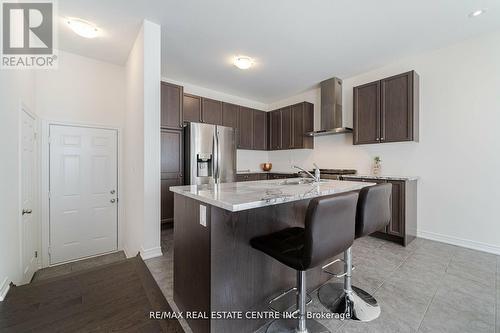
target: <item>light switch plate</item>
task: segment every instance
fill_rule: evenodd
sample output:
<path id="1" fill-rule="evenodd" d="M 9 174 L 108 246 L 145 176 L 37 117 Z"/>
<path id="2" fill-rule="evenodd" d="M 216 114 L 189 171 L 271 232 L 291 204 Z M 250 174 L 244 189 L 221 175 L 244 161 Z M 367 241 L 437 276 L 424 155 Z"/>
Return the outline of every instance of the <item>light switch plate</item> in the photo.
<path id="1" fill-rule="evenodd" d="M 205 227 L 207 226 L 206 208 L 206 206 L 202 205 L 200 205 L 199 215 L 200 217 L 200 224 Z"/>

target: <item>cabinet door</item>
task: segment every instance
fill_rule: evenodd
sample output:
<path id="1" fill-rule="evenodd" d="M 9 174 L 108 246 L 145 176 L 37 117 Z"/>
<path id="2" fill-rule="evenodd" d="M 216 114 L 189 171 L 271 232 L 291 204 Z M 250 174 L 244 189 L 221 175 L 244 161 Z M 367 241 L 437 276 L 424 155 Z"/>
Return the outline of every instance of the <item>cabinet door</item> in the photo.
<path id="1" fill-rule="evenodd" d="M 183 121 L 188 122 L 201 122 L 201 97 L 193 95 L 187 94 L 183 94 Z"/>
<path id="2" fill-rule="evenodd" d="M 238 182 L 247 181 L 252 181 L 261 180 L 261 174 L 249 173 L 245 174 L 237 174 L 237 176 L 236 178 Z"/>
<path id="3" fill-rule="evenodd" d="M 304 105 L 305 104 L 302 103 L 291 106 L 291 112 L 292 120 L 291 118 L 292 128 L 292 133 L 291 148 L 303 148 L 304 142 Z"/>
<path id="4" fill-rule="evenodd" d="M 413 72 L 409 72 L 381 80 L 381 135 L 380 140 L 383 142 L 388 142 L 409 141 L 413 140 Z"/>
<path id="5" fill-rule="evenodd" d="M 269 136 L 270 142 L 270 149 L 273 150 L 277 150 L 281 149 L 282 144 L 281 142 L 282 134 L 281 136 L 282 128 L 282 117 L 281 110 L 270 111 L 269 119 L 270 132 Z"/>
<path id="6" fill-rule="evenodd" d="M 181 130 L 161 130 L 161 178 L 164 179 L 183 178 L 183 149 L 182 145 L 183 135 Z"/>
<path id="7" fill-rule="evenodd" d="M 263 111 L 253 110 L 253 149 L 258 150 L 267 150 L 267 113 Z"/>
<path id="8" fill-rule="evenodd" d="M 266 180 L 270 179 L 268 177 L 269 175 L 265 173 L 260 173 L 262 174 L 259 174 L 258 180 Z"/>
<path id="9" fill-rule="evenodd" d="M 222 125 L 223 112 L 222 109 L 222 102 L 220 101 L 210 99 L 206 98 L 202 98 L 202 122 L 205 123 L 217 125 Z"/>
<path id="10" fill-rule="evenodd" d="M 178 186 L 183 185 L 182 179 L 162 179 L 161 182 L 161 223 L 168 223 L 173 222 L 174 214 L 174 197 L 173 193 L 169 189 L 170 186 Z"/>
<path id="11" fill-rule="evenodd" d="M 183 140 L 182 130 L 162 130 L 161 133 L 161 222 L 164 223 L 173 221 L 173 194 L 169 190 L 169 186 L 174 186 L 183 185 L 183 155 L 182 138 Z"/>
<path id="12" fill-rule="evenodd" d="M 353 136 L 354 144 L 361 144 L 376 143 L 380 142 L 380 81 L 378 81 L 354 88 L 353 94 L 354 112 L 353 116 L 354 124 L 354 134 Z"/>
<path id="13" fill-rule="evenodd" d="M 392 184 L 392 210 L 391 221 L 387 229 L 387 233 L 392 235 L 404 237 L 404 213 L 405 209 L 404 205 L 405 201 L 405 181 L 387 181 Z"/>
<path id="14" fill-rule="evenodd" d="M 244 107 L 240 107 L 239 115 L 238 119 L 239 139 L 238 148 L 243 149 L 252 149 L 253 141 L 253 110 L 249 108 Z"/>
<path id="15" fill-rule="evenodd" d="M 222 102 L 222 125 L 225 126 L 236 128 L 238 127 L 238 118 L 239 106 L 237 105 Z"/>
<path id="16" fill-rule="evenodd" d="M 281 149 L 288 149 L 292 148 L 292 116 L 291 107 L 287 107 L 282 109 L 282 138 L 281 140 L 282 144 Z"/>
<path id="17" fill-rule="evenodd" d="M 305 132 L 306 133 L 314 131 L 314 105 L 310 103 L 306 102 L 304 104 L 304 127 L 303 144 L 303 148 L 309 149 L 313 149 L 314 147 L 314 138 L 310 136 L 305 136 Z"/>
<path id="18" fill-rule="evenodd" d="M 161 127 L 168 128 L 181 128 L 183 124 L 182 117 L 182 113 L 183 87 L 164 82 L 161 82 Z"/>
<path id="19" fill-rule="evenodd" d="M 249 174 L 237 174 L 236 179 L 237 182 L 240 182 L 249 181 Z"/>

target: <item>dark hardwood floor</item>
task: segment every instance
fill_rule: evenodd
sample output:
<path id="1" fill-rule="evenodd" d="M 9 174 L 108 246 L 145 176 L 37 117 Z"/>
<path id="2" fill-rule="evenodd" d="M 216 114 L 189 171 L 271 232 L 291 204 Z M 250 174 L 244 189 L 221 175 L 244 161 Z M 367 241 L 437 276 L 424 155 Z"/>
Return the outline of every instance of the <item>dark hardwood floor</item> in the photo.
<path id="1" fill-rule="evenodd" d="M 162 293 L 140 256 L 103 266 L 31 283 L 27 285 L 12 288 L 4 301 L 0 303 L 0 332 L 7 332 L 184 332 L 177 320 L 157 320 L 149 319 L 149 311 L 172 311 Z"/>

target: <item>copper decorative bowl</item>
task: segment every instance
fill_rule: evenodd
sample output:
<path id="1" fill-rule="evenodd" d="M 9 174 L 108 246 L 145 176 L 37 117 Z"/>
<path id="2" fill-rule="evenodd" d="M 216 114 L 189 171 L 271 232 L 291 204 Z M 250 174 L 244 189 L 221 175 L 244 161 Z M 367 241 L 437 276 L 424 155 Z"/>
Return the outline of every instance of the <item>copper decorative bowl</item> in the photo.
<path id="1" fill-rule="evenodd" d="M 263 171 L 270 171 L 272 168 L 272 163 L 263 163 L 261 166 Z"/>

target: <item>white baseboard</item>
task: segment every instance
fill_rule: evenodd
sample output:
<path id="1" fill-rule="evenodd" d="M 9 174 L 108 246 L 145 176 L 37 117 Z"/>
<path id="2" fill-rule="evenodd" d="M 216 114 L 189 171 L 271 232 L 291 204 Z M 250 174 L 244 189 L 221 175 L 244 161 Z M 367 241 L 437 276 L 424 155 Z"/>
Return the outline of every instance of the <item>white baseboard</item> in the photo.
<path id="1" fill-rule="evenodd" d="M 123 248 L 124 249 L 122 249 L 127 259 L 130 258 L 129 253 L 128 255 L 129 251 L 128 252 L 125 245 Z"/>
<path id="2" fill-rule="evenodd" d="M 500 246 L 493 245 L 479 242 L 445 235 L 440 234 L 432 232 L 417 230 L 417 237 L 423 238 L 450 244 L 467 248 L 499 255 L 500 255 Z"/>
<path id="3" fill-rule="evenodd" d="M 141 248 L 140 254 L 142 259 L 145 260 L 150 259 L 156 257 L 162 256 L 163 255 L 161 249 L 161 247 L 157 247 L 155 248 L 148 249 L 146 250 Z"/>
<path id="4" fill-rule="evenodd" d="M 6 277 L 0 285 L 0 301 L 3 301 L 5 298 L 10 288 L 10 284 L 8 280 L 8 277 Z"/>

